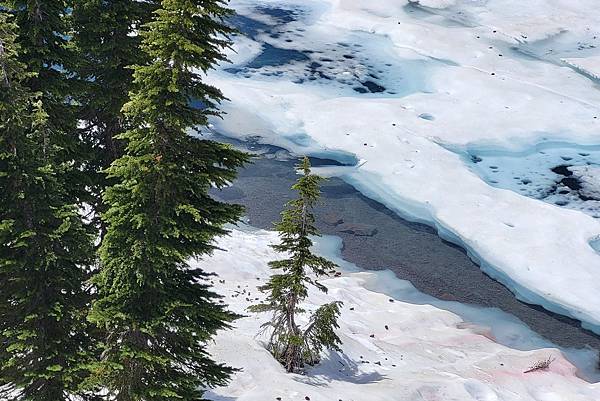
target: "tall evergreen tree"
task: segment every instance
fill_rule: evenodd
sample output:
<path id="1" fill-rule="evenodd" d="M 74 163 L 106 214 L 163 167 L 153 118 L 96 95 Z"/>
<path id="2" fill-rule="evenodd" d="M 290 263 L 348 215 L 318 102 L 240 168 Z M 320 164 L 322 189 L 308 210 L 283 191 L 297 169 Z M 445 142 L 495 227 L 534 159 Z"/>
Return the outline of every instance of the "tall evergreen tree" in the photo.
<path id="1" fill-rule="evenodd" d="M 0 6 L 13 14 L 18 28 L 16 42 L 20 45 L 19 60 L 25 64 L 30 74 L 24 83 L 28 87 L 33 91 L 41 94 L 47 114 L 52 117 L 52 124 L 62 132 L 72 132 L 76 119 L 75 110 L 72 104 L 65 101 L 67 96 L 72 96 L 73 82 L 65 71 L 71 69 L 74 58 L 68 43 L 68 37 L 70 30 L 66 13 L 69 5 L 65 0 L 48 0 L 44 1 L 20 0 L 0 0 Z"/>
<path id="2" fill-rule="evenodd" d="M 88 200 L 81 168 L 83 160 L 81 142 L 77 134 L 77 130 L 79 107 L 73 99 L 78 83 L 73 74 L 75 63 L 77 58 L 70 43 L 71 26 L 68 11 L 71 5 L 71 0 L 0 0 L 0 7 L 14 15 L 15 21 L 19 28 L 16 41 L 20 48 L 18 58 L 31 73 L 23 84 L 41 96 L 48 119 L 50 141 L 63 149 L 61 156 L 78 167 L 70 170 L 71 192 L 74 199 L 80 204 Z"/>
<path id="3" fill-rule="evenodd" d="M 128 100 L 133 81 L 133 71 L 130 66 L 136 64 L 143 64 L 149 61 L 149 56 L 140 50 L 141 36 L 136 34 L 140 27 L 151 20 L 158 1 L 115 0 L 82 0 L 74 2 L 72 14 L 74 25 L 73 42 L 76 46 L 78 54 L 76 66 L 77 74 L 81 80 L 80 93 L 76 100 L 82 104 L 80 118 L 84 123 L 81 128 L 81 134 L 87 150 L 85 169 L 89 177 L 89 187 L 92 197 L 90 202 L 94 213 L 94 224 L 102 226 L 100 216 L 106 209 L 102 201 L 102 193 L 109 184 L 105 172 L 112 162 L 123 155 L 123 145 L 115 138 L 126 130 L 127 122 L 121 110 Z M 101 234 L 105 232 L 105 227 L 101 227 Z"/>
<path id="4" fill-rule="evenodd" d="M 63 109 L 59 97 L 61 83 L 58 79 L 48 78 L 51 89 L 45 88 L 45 83 L 36 81 L 42 76 L 54 76 L 53 72 L 45 71 L 46 66 L 32 62 L 33 67 L 44 71 L 26 72 L 25 65 L 18 58 L 27 59 L 27 55 L 42 53 L 42 49 L 29 50 L 24 56 L 18 57 L 19 48 L 15 41 L 28 42 L 16 34 L 17 26 L 12 22 L 6 9 L 0 9 L 0 186 L 0 319 L 0 399 L 32 401 L 62 401 L 76 393 L 85 373 L 82 367 L 89 353 L 89 340 L 86 329 L 86 310 L 89 303 L 89 295 L 82 287 L 93 252 L 92 239 L 82 222 L 71 191 L 73 163 L 69 162 L 66 150 L 59 144 L 62 122 L 50 123 L 46 105 L 50 103 L 53 111 Z"/>
<path id="5" fill-rule="evenodd" d="M 247 160 L 247 156 L 227 146 L 190 135 L 189 128 L 206 125 L 208 116 L 217 113 L 215 107 L 223 98 L 222 92 L 202 82 L 202 73 L 224 58 L 222 51 L 229 43 L 227 36 L 230 32 L 221 19 L 231 13 L 220 0 L 163 0 L 152 22 L 144 26 L 140 32 L 143 42 L 142 49 L 152 61 L 134 67 L 134 89 L 124 110 L 133 127 L 118 138 L 126 142 L 126 154 L 113 163 L 108 171 L 115 184 L 108 188 L 104 200 L 110 207 L 104 216 L 108 228 L 101 247 L 102 270 L 95 279 L 99 294 L 89 317 L 107 332 L 102 359 L 95 370 L 96 379 L 119 401 L 193 401 L 201 400 L 204 386 L 219 385 L 226 381 L 233 369 L 214 362 L 206 352 L 205 345 L 219 329 L 227 328 L 235 316 L 217 303 L 218 297 L 206 283 L 207 273 L 188 264 L 189 259 L 208 255 L 214 248 L 214 237 L 227 233 L 223 224 L 236 222 L 242 211 L 241 207 L 217 202 L 207 194 L 211 187 L 221 187 L 233 179 L 237 168 Z M 190 105 L 198 98 L 207 107 L 200 110 Z"/>
<path id="6" fill-rule="evenodd" d="M 337 266 L 334 263 L 311 252 L 312 241 L 309 236 L 318 236 L 313 209 L 320 196 L 319 184 L 323 178 L 312 174 L 309 159 L 305 157 L 299 167 L 303 174 L 292 188 L 299 192 L 299 197 L 289 202 L 287 208 L 282 214 L 282 219 L 276 226 L 282 242 L 272 246 L 276 251 L 284 253 L 289 256 L 285 259 L 269 262 L 271 268 L 283 272 L 272 275 L 268 283 L 260 287 L 261 291 L 268 293 L 268 297 L 264 303 L 252 306 L 250 310 L 256 312 L 272 312 L 272 319 L 262 326 L 266 329 L 271 329 L 271 335 L 267 346 L 276 359 L 281 362 L 288 372 L 300 372 L 306 364 L 313 365 L 319 362 L 321 351 L 325 348 L 338 350 L 341 341 L 333 329 L 338 328 L 337 319 L 339 315 L 340 302 L 334 302 L 320 306 L 310 317 L 308 325 L 302 330 L 296 319 L 297 315 L 306 312 L 300 304 L 308 296 L 308 284 L 312 285 L 325 292 L 327 288 L 309 275 L 309 271 L 318 277 L 326 274 Z"/>

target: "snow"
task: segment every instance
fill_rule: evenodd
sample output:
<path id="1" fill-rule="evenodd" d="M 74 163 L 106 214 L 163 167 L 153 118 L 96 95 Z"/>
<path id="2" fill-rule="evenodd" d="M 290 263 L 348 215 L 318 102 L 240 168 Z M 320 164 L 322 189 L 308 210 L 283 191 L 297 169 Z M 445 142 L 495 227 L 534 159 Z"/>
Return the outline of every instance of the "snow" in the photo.
<path id="1" fill-rule="evenodd" d="M 456 4 L 456 0 L 409 0 L 409 3 L 417 4 L 425 7 L 434 8 L 439 8 L 443 9 Z"/>
<path id="2" fill-rule="evenodd" d="M 585 74 L 596 79 L 600 79 L 600 56 L 591 56 L 593 57 L 581 58 L 563 58 L 562 60 L 566 63 L 581 71 Z"/>
<path id="3" fill-rule="evenodd" d="M 236 40 L 231 49 L 226 49 L 228 50 L 224 53 L 230 62 L 229 67 L 235 67 L 243 64 L 251 60 L 257 56 L 261 52 L 262 46 L 258 43 L 250 39 L 245 36 L 240 35 L 236 37 Z"/>
<path id="4" fill-rule="evenodd" d="M 597 166 L 579 166 L 577 167 L 570 167 L 569 170 L 574 173 L 572 174 L 576 177 L 581 181 L 582 187 L 581 191 L 583 195 L 593 198 L 600 199 L 600 168 Z"/>
<path id="5" fill-rule="evenodd" d="M 529 351 L 518 351 L 496 343 L 488 329 L 461 320 L 457 315 L 430 305 L 404 301 L 376 291 L 378 287 L 389 289 L 405 285 L 399 280 L 377 273 L 359 272 L 344 265 L 341 276 L 321 281 L 330 288 L 327 294 L 311 290 L 306 309 L 312 310 L 322 303 L 338 300 L 344 301 L 338 333 L 343 341 L 342 353 L 325 354 L 322 364 L 307 370 L 305 375 L 287 374 L 264 348 L 265 335 L 259 335 L 260 326 L 269 316 L 264 314 L 249 314 L 246 307 L 265 296 L 255 288 L 265 282 L 271 272 L 266 263 L 279 257 L 268 245 L 277 241 L 276 233 L 243 227 L 233 230 L 230 236 L 220 239 L 217 245 L 226 251 L 217 250 L 212 257 L 196 263 L 204 269 L 219 274 L 213 281 L 232 311 L 246 315 L 235 323 L 234 329 L 220 333 L 209 350 L 215 359 L 241 369 L 229 385 L 208 391 L 207 398 L 216 401 L 236 401 L 295 400 L 328 401 L 342 400 L 346 401 L 459 400 L 529 401 L 580 400 L 592 401 L 600 399 L 600 385 L 587 383 L 577 377 L 575 369 L 557 349 L 541 349 Z M 523 373 L 535 363 L 548 357 L 556 358 L 547 371 Z M 330 249 L 331 245 L 321 244 L 321 249 Z"/>
<path id="6" fill-rule="evenodd" d="M 281 146 L 299 154 L 328 155 L 352 154 L 361 162 L 342 171 L 343 177 L 366 195 L 379 200 L 403 216 L 436 226 L 443 237 L 463 245 L 474 259 L 481 262 L 482 269 L 511 288 L 520 299 L 581 320 L 587 326 L 600 334 L 600 281 L 597 273 L 600 257 L 589 242 L 600 234 L 600 223 L 589 215 L 532 199 L 509 190 L 492 187 L 473 172 L 460 154 L 472 148 L 501 152 L 526 150 L 544 143 L 564 141 L 576 146 L 597 145 L 600 129 L 600 93 L 588 76 L 566 66 L 559 59 L 581 53 L 587 58 L 599 54 L 595 48 L 599 10 L 591 0 L 537 0 L 524 3 L 514 0 L 445 2 L 422 9 L 405 1 L 375 2 L 368 0 L 324 0 L 307 2 L 239 0 L 232 5 L 256 20 L 268 21 L 256 5 L 295 10 L 296 21 L 276 23 L 277 35 L 262 33 L 252 39 L 283 49 L 323 51 L 308 55 L 309 61 L 290 60 L 288 64 L 238 73 L 218 71 L 208 78 L 232 100 L 223 107 L 228 114 L 223 121 L 214 121 L 217 131 L 233 137 L 261 136 L 263 142 Z M 319 71 L 335 71 L 330 79 L 298 80 L 312 62 L 334 54 L 344 54 L 345 44 L 359 50 L 358 65 L 337 56 Z M 352 88 L 366 70 L 375 74 L 377 84 L 390 89 L 379 93 L 356 93 Z M 392 67 L 381 70 L 368 58 L 387 56 Z"/>

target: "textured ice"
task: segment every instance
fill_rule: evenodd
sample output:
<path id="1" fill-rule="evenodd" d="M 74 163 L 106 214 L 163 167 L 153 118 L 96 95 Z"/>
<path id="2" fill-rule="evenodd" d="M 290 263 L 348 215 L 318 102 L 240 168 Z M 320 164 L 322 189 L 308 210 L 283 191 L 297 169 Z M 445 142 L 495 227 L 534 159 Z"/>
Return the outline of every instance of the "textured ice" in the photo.
<path id="1" fill-rule="evenodd" d="M 563 58 L 561 60 L 583 74 L 597 81 L 600 81 L 600 56 L 595 51 L 594 55 L 589 57 Z"/>
<path id="2" fill-rule="evenodd" d="M 461 151 L 464 161 L 483 179 L 490 184 L 497 187 L 511 190 L 520 194 L 545 201 L 559 206 L 581 211 L 597 218 L 600 217 L 600 170 L 600 146 L 579 146 L 566 143 L 543 142 L 532 148 L 522 151 L 514 151 L 468 146 L 466 151 Z"/>
<path id="3" fill-rule="evenodd" d="M 336 36 L 309 32 L 304 28 L 306 19 L 316 12 L 299 6 L 283 8 L 257 6 L 243 8 L 244 12 L 230 21 L 243 35 L 259 44 L 262 49 L 244 64 L 237 63 L 234 67 L 225 67 L 224 71 L 241 76 L 247 79 L 270 79 L 287 80 L 299 84 L 307 83 L 330 89 L 334 95 L 376 94 L 386 96 L 401 96 L 420 91 L 427 91 L 425 79 L 428 69 L 439 67 L 445 63 L 440 60 L 424 58 L 412 53 L 413 58 L 402 59 L 394 52 L 389 50 L 394 47 L 385 36 L 371 35 L 361 32 L 337 32 Z"/>

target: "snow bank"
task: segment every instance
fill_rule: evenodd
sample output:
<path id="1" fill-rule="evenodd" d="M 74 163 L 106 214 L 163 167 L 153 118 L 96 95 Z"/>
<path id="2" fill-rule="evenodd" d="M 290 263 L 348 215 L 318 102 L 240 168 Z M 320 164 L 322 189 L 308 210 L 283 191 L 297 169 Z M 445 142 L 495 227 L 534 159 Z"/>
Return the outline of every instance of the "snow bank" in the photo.
<path id="1" fill-rule="evenodd" d="M 563 58 L 562 60 L 566 63 L 579 70 L 583 73 L 588 75 L 596 79 L 600 79 L 600 56 L 593 56 L 595 57 L 579 58 Z"/>
<path id="2" fill-rule="evenodd" d="M 424 7 L 433 8 L 437 8 L 442 9 L 456 4 L 456 0 L 408 0 L 410 5 L 410 3 L 419 5 Z"/>
<path id="3" fill-rule="evenodd" d="M 360 45 L 364 52 L 391 53 L 390 64 L 402 66 L 403 60 L 427 62 L 427 83 L 406 94 L 342 94 L 333 88 L 341 74 L 315 84 L 290 82 L 288 69 L 269 75 L 234 75 L 219 71 L 209 77 L 232 101 L 223 106 L 229 115 L 222 121 L 215 121 L 216 129 L 230 136 L 259 135 L 265 142 L 284 147 L 299 154 L 341 151 L 355 155 L 362 162 L 343 177 L 367 195 L 378 199 L 400 214 L 436 226 L 444 236 L 465 246 L 483 269 L 510 287 L 521 299 L 578 319 L 600 334 L 600 282 L 597 278 L 600 257 L 588 243 L 600 233 L 599 221 L 581 213 L 567 210 L 487 185 L 449 148 L 465 149 L 473 145 L 495 149 L 522 149 L 541 142 L 566 140 L 575 144 L 596 144 L 600 137 L 600 94 L 589 79 L 564 65 L 524 56 L 509 49 L 520 26 L 527 27 L 524 36 L 551 37 L 557 29 L 567 29 L 574 35 L 593 35 L 587 23 L 599 17 L 600 11 L 589 1 L 504 1 L 484 2 L 458 1 L 446 11 L 460 6 L 473 24 L 449 24 L 447 15 L 415 14 L 406 9 L 407 2 L 375 2 L 368 0 L 321 0 L 311 13 L 311 19 L 291 22 L 279 39 L 265 34 L 259 39 L 283 48 L 319 50 L 325 39 L 330 50 L 345 51 L 343 45 Z M 257 13 L 250 5 L 300 7 L 292 1 L 257 1 L 243 1 L 245 12 Z M 357 31 L 367 34 L 357 43 L 350 42 Z M 392 82 L 381 81 L 382 86 L 397 84 L 398 77 Z M 494 32 L 494 24 L 509 33 Z M 321 60 L 318 53 L 308 62 Z M 294 63 L 293 72 L 303 68 Z"/>
<path id="4" fill-rule="evenodd" d="M 403 302 L 365 288 L 377 281 L 375 273 L 345 273 L 340 277 L 323 280 L 330 290 L 328 294 L 311 292 L 308 301 L 309 310 L 334 299 L 344 301 L 339 333 L 343 341 L 343 353 L 327 355 L 321 365 L 308 370 L 306 375 L 286 374 L 263 347 L 264 336 L 257 336 L 260 324 L 265 321 L 266 315 L 248 315 L 246 307 L 265 296 L 255 288 L 266 281 L 270 273 L 267 262 L 278 257 L 268 245 L 278 240 L 274 232 L 234 230 L 230 237 L 220 239 L 218 246 L 230 251 L 217 251 L 214 256 L 201 262 L 199 266 L 220 276 L 214 279 L 216 287 L 234 311 L 248 316 L 237 321 L 233 330 L 220 333 L 210 350 L 217 359 L 242 369 L 234 378 L 230 385 L 210 391 L 206 396 L 213 401 L 256 401 L 275 400 L 278 396 L 283 401 L 324 401 L 339 400 L 350 401 L 455 400 L 532 401 L 579 400 L 594 401 L 600 399 L 600 387 L 585 382 L 575 377 L 575 370 L 556 349 L 542 349 L 528 352 L 518 351 L 500 345 L 490 340 L 488 330 L 465 323 L 455 315 L 428 305 L 419 305 Z M 523 374 L 533 363 L 549 357 L 557 358 L 546 371 Z"/>

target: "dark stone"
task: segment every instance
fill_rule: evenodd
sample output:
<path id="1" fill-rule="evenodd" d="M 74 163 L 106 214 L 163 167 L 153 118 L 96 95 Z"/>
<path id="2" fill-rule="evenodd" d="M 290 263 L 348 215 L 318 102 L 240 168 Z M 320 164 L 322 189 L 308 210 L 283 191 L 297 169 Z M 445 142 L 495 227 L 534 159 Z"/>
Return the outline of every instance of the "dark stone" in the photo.
<path id="1" fill-rule="evenodd" d="M 361 84 L 365 87 L 372 93 L 379 93 L 383 92 L 387 89 L 386 88 L 372 81 L 366 81 Z"/>
<path id="2" fill-rule="evenodd" d="M 579 180 L 579 179 L 572 177 L 565 177 L 559 182 L 572 190 L 573 190 L 577 191 L 581 189 L 581 184 Z"/>
<path id="3" fill-rule="evenodd" d="M 327 224 L 335 226 L 342 224 L 344 221 L 342 218 L 336 215 L 332 214 L 328 214 L 324 216 L 323 217 L 323 221 Z"/>
<path id="4" fill-rule="evenodd" d="M 562 175 L 566 177 L 572 176 L 574 174 L 567 168 L 572 166 L 568 165 L 560 165 L 551 169 L 551 171 L 555 173 L 555 174 Z"/>
<path id="5" fill-rule="evenodd" d="M 342 232 L 352 234 L 358 236 L 365 236 L 370 237 L 374 236 L 377 232 L 377 228 L 374 226 L 365 224 L 353 223 L 345 223 L 339 226 L 338 225 L 338 230 Z"/>
<path id="6" fill-rule="evenodd" d="M 478 163 L 482 161 L 483 159 L 478 156 L 474 155 L 471 155 L 471 159 L 473 163 Z"/>

